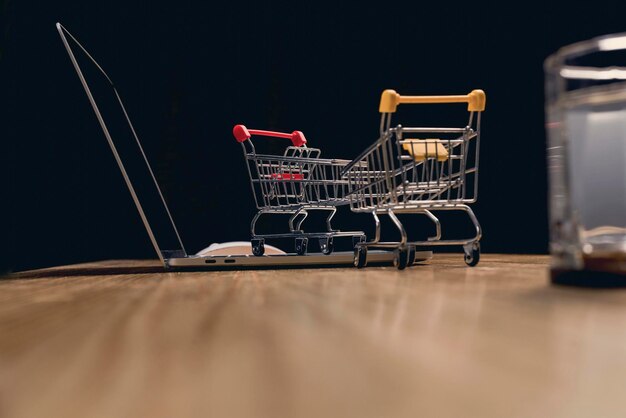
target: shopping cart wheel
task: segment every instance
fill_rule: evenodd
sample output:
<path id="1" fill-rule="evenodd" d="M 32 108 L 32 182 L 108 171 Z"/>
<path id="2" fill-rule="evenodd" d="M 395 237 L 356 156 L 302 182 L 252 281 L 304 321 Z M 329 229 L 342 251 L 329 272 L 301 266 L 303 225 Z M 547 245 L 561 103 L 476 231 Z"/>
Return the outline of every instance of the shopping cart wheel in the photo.
<path id="1" fill-rule="evenodd" d="M 409 253 L 410 251 L 408 247 L 404 248 L 400 248 L 395 250 L 394 252 L 394 256 L 393 265 L 399 269 L 397 270 L 402 270 L 406 268 L 408 264 L 409 258 Z"/>
<path id="2" fill-rule="evenodd" d="M 480 246 L 478 242 L 477 242 L 468 246 L 464 246 L 465 258 L 465 263 L 471 267 L 475 266 L 479 263 L 480 257 Z"/>
<path id="3" fill-rule="evenodd" d="M 356 246 L 354 249 L 354 266 L 358 268 L 362 268 L 366 266 L 367 264 L 367 247 L 363 246 Z"/>
<path id="4" fill-rule="evenodd" d="M 262 239 L 252 239 L 251 242 L 252 247 L 252 251 L 255 256 L 261 256 L 263 255 L 265 250 L 264 245 L 264 239 L 260 238 Z"/>
<path id="5" fill-rule="evenodd" d="M 295 243 L 295 248 L 296 252 L 298 255 L 302 255 L 306 254 L 307 250 L 308 242 L 308 238 L 296 238 Z"/>
<path id="6" fill-rule="evenodd" d="M 413 265 L 415 261 L 416 255 L 416 247 L 414 246 L 409 246 L 409 250 L 408 257 L 407 267 Z"/>
<path id="7" fill-rule="evenodd" d="M 320 238 L 319 241 L 320 250 L 321 250 L 323 254 L 328 255 L 332 253 L 334 249 L 333 237 L 327 237 L 325 238 Z"/>

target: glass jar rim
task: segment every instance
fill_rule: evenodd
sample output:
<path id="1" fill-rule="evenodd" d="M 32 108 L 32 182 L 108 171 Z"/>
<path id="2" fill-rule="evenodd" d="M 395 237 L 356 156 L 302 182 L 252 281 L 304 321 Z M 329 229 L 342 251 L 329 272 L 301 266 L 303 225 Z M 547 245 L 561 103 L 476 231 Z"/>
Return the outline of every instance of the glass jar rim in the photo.
<path id="1" fill-rule="evenodd" d="M 544 62 L 544 70 L 547 72 L 555 72 L 560 71 L 565 60 L 585 55 L 596 52 L 605 52 L 621 50 L 626 50 L 626 32 L 609 34 L 570 44 L 562 47 L 552 54 L 547 57 Z M 575 70 L 579 69 L 588 72 L 597 69 L 598 71 L 617 70 L 626 72 L 626 68 L 622 67 L 610 67 L 606 68 L 598 67 L 586 67 L 566 66 L 570 70 Z"/>

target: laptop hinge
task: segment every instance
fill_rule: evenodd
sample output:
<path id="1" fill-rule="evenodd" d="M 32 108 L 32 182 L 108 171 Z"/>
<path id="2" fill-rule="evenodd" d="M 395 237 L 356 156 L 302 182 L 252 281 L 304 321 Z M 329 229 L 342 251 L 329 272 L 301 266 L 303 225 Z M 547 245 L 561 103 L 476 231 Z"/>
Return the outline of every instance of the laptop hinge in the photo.
<path id="1" fill-rule="evenodd" d="M 161 250 L 161 253 L 164 259 L 167 260 L 173 258 L 183 258 L 187 256 L 186 252 L 182 250 Z"/>

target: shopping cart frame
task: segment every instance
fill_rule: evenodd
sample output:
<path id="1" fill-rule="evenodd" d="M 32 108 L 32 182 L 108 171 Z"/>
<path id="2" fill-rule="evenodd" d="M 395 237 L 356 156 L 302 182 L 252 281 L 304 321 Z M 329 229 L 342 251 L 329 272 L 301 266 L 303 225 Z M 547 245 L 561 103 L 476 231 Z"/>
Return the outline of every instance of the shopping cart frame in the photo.
<path id="1" fill-rule="evenodd" d="M 309 239 L 317 239 L 322 253 L 328 255 L 334 251 L 334 238 L 343 237 L 352 237 L 352 247 L 356 249 L 356 244 L 367 240 L 364 231 L 343 231 L 333 228 L 331 222 L 337 211 L 337 206 L 349 205 L 349 200 L 345 195 L 347 181 L 340 178 L 341 171 L 351 160 L 319 158 L 320 149 L 308 147 L 304 134 L 300 130 L 287 133 L 263 130 L 249 129 L 242 125 L 235 125 L 233 132 L 235 138 L 242 146 L 255 203 L 258 210 L 251 222 L 250 228 L 252 251 L 255 256 L 263 256 L 265 239 L 293 238 L 295 242 L 295 251 L 299 256 L 307 253 Z M 288 139 L 292 142 L 292 146 L 287 147 L 283 155 L 258 154 L 251 139 L 252 135 Z M 256 224 L 260 217 L 268 214 L 290 214 L 288 221 L 289 232 L 266 234 L 257 234 Z M 327 211 L 326 223 L 326 231 L 306 232 L 301 228 L 310 211 Z"/>
<path id="2" fill-rule="evenodd" d="M 466 95 L 444 96 L 401 96 L 393 90 L 385 90 L 382 94 L 379 110 L 381 114 L 380 137 L 347 166 L 342 173 L 351 183 L 350 192 L 352 212 L 371 212 L 375 223 L 375 234 L 371 241 L 357 243 L 354 253 L 354 265 L 361 268 L 367 264 L 367 248 L 393 249 L 396 253 L 394 263 L 400 270 L 413 263 L 416 247 L 450 246 L 461 245 L 464 251 L 466 264 L 473 267 L 479 262 L 482 228 L 469 204 L 476 203 L 478 191 L 478 173 L 480 142 L 480 117 L 485 108 L 486 97 L 482 90 L 474 90 Z M 464 128 L 444 128 L 391 126 L 391 119 L 399 104 L 432 104 L 437 103 L 468 103 L 469 120 Z M 466 213 L 475 230 L 474 236 L 464 239 L 442 239 L 441 223 L 433 211 L 460 211 Z M 410 241 L 406 229 L 396 214 L 423 214 L 435 224 L 435 235 L 419 241 Z M 441 169 L 442 176 L 433 180 L 429 176 L 427 182 L 412 182 L 406 179 L 419 168 L 423 174 L 428 168 L 428 164 L 436 165 L 428 160 L 448 163 L 448 174 Z M 388 242 L 381 241 L 381 224 L 379 215 L 388 215 L 400 234 L 400 241 Z M 406 134 L 418 134 L 457 135 L 444 141 L 433 139 L 415 140 L 406 138 Z M 408 156 L 402 151 L 419 147 L 424 158 L 419 162 L 414 155 Z M 474 142 L 475 155 L 471 167 L 465 166 L 471 145 L 470 140 Z M 458 173 L 452 173 L 452 158 L 459 158 Z M 473 174 L 473 188 L 469 190 L 466 183 L 467 175 Z M 451 196 L 451 191 L 456 189 L 456 196 Z"/>

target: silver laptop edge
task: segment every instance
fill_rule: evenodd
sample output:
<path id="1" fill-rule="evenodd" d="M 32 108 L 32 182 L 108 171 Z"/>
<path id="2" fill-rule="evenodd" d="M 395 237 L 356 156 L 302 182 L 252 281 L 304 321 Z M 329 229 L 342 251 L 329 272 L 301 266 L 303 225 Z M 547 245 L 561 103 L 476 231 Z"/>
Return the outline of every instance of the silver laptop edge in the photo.
<path id="1" fill-rule="evenodd" d="M 90 102 L 136 206 L 154 248 L 164 267 L 177 267 L 200 268 L 209 270 L 214 269 L 245 267 L 269 267 L 288 266 L 293 267 L 316 266 L 344 266 L 353 264 L 353 252 L 335 252 L 329 255 L 325 255 L 321 253 L 311 253 L 307 255 L 297 255 L 293 254 L 253 256 L 253 255 L 206 256 L 188 255 L 185 249 L 166 202 L 133 126 L 120 97 L 111 79 L 102 68 L 73 35 L 58 22 L 56 26 L 67 52 Z M 162 250 L 159 246 L 156 238 L 115 145 L 110 133 L 66 37 L 66 34 L 73 40 L 105 77 L 108 81 L 122 110 L 145 162 L 178 241 L 182 250 L 176 251 Z M 392 263 L 394 253 L 385 251 L 369 251 L 368 256 L 368 263 L 374 264 L 381 263 Z M 416 261 L 423 261 L 432 257 L 432 251 L 417 251 L 416 256 Z"/>
<path id="2" fill-rule="evenodd" d="M 150 171 L 150 173 L 176 233 L 177 238 L 183 250 L 183 256 L 187 256 L 183 244 L 161 192 L 145 154 L 124 106 L 114 85 L 110 78 L 102 68 L 73 35 L 66 30 L 59 22 L 56 26 L 61 38 L 90 102 L 119 167 L 146 229 L 157 254 L 165 265 L 167 261 L 160 249 L 132 184 L 130 180 L 106 125 L 89 87 L 78 64 L 73 52 L 64 34 L 68 34 L 106 78 L 109 82 L 123 111 L 137 144 Z"/>

